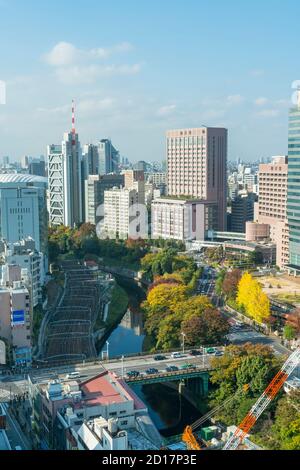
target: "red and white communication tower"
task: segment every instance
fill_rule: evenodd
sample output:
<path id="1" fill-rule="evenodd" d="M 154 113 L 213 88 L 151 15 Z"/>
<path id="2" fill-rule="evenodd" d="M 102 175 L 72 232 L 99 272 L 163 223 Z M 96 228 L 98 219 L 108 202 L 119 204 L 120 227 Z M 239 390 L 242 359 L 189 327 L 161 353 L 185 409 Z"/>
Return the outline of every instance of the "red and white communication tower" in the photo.
<path id="1" fill-rule="evenodd" d="M 280 390 L 284 383 L 300 362 L 300 348 L 297 348 L 289 357 L 284 364 L 281 369 L 276 375 L 241 423 L 238 427 L 235 432 L 228 440 L 222 450 L 235 450 L 243 440 L 257 421 L 257 420 Z"/>
<path id="2" fill-rule="evenodd" d="M 76 101 L 72 100 L 72 146 L 74 147 L 76 144 L 76 138 L 75 121 L 75 102 Z"/>

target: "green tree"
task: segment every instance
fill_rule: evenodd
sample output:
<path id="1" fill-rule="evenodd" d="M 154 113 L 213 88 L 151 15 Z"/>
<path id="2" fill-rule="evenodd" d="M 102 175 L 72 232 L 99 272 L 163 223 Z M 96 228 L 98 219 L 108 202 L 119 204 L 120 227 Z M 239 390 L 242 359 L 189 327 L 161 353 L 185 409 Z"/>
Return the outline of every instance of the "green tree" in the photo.
<path id="1" fill-rule="evenodd" d="M 288 324 L 284 327 L 283 332 L 284 338 L 287 340 L 293 340 L 296 336 L 296 331 L 294 327 Z"/>

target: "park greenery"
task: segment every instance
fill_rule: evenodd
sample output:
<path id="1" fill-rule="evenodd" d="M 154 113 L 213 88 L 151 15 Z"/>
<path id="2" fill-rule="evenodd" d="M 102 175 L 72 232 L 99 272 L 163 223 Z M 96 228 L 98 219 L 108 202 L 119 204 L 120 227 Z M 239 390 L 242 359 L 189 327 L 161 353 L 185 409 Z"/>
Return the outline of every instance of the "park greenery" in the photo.
<path id="1" fill-rule="evenodd" d="M 140 259 L 147 253 L 148 249 L 147 243 L 142 239 L 134 240 L 130 239 L 126 240 L 114 240 L 106 239 L 102 240 L 97 237 L 95 226 L 89 223 L 83 223 L 80 227 L 76 228 L 67 227 L 62 225 L 57 227 L 51 227 L 49 230 L 49 254 L 50 262 L 55 262 L 62 257 L 67 257 L 81 259 L 88 255 L 93 255 L 103 259 L 105 263 L 115 264 L 115 262 L 121 266 L 136 268 L 139 267 Z"/>
<path id="2" fill-rule="evenodd" d="M 249 343 L 242 346 L 231 345 L 226 347 L 224 355 L 219 358 L 212 358 L 212 365 L 213 369 L 210 374 L 210 379 L 212 387 L 209 398 L 211 408 L 223 404 L 225 399 L 232 398 L 225 407 L 219 410 L 215 418 L 227 425 L 239 425 L 264 390 L 281 367 L 281 360 L 277 358 L 269 347 L 261 344 L 255 345 Z M 300 391 L 287 395 L 281 390 L 276 398 L 265 411 L 251 431 L 251 440 L 266 449 L 283 450 L 300 450 L 300 419 L 299 415 L 300 403 Z"/>

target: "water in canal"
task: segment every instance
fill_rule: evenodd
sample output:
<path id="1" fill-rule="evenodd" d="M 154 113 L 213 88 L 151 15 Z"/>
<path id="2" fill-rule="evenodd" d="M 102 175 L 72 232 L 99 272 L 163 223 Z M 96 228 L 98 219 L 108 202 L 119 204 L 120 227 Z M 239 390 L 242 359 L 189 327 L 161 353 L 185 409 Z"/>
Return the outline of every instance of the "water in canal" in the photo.
<path id="1" fill-rule="evenodd" d="M 193 422 L 201 416 L 201 412 L 177 392 L 178 391 L 161 384 L 149 384 L 151 385 L 135 386 L 132 388 L 148 407 L 149 413 L 154 423 L 163 436 L 173 436 L 181 433 L 186 425 Z M 112 357 L 142 352 L 143 348 L 143 342 L 145 337 L 143 329 L 143 314 L 141 313 L 140 304 L 145 298 L 145 292 L 136 282 L 128 281 L 118 277 L 117 282 L 126 291 L 129 298 L 129 304 L 128 309 L 118 327 L 113 331 L 108 340 L 109 344 L 109 356 Z"/>

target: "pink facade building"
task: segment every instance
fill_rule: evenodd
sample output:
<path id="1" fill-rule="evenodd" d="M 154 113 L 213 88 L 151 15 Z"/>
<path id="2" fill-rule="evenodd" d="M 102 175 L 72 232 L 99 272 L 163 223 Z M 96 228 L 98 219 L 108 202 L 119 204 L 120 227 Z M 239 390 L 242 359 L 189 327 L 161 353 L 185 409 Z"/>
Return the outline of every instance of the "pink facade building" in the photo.
<path id="1" fill-rule="evenodd" d="M 226 229 L 226 189 L 227 137 L 227 129 L 223 128 L 202 127 L 198 128 L 171 130 L 167 131 L 167 174 L 168 196 L 178 196 L 193 197 L 197 199 L 203 200 L 216 204 L 218 213 L 218 230 L 222 231 Z"/>
<path id="2" fill-rule="evenodd" d="M 257 221 L 262 224 L 270 224 L 270 238 L 276 245 L 277 252 L 276 257 L 276 264 L 282 269 L 289 261 L 289 234 L 287 216 L 287 186 L 288 170 L 287 157 L 283 156 L 277 156 L 273 158 L 271 163 L 259 165 L 259 200 L 257 210 Z"/>

